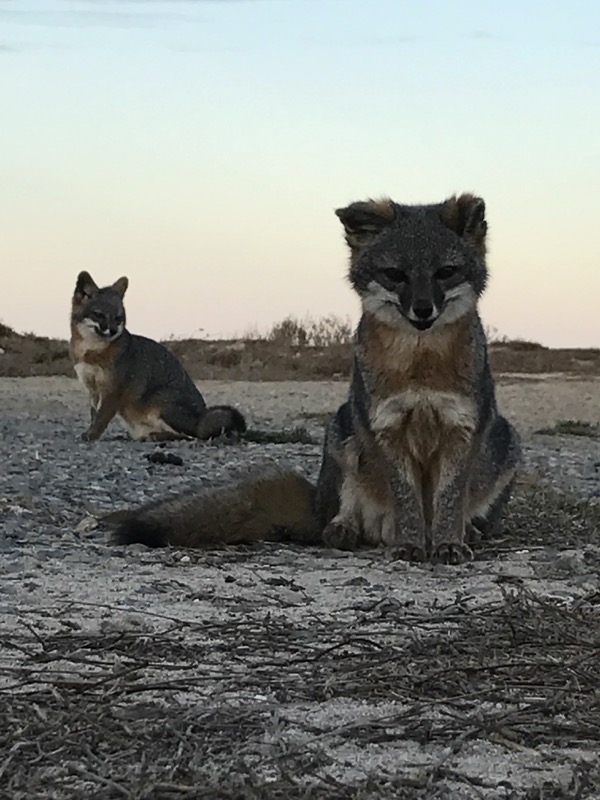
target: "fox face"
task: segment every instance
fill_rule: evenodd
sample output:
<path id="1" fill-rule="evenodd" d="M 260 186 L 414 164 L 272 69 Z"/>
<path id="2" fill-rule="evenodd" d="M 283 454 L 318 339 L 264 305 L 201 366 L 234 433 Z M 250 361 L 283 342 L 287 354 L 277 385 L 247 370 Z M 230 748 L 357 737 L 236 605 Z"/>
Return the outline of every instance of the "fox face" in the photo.
<path id="1" fill-rule="evenodd" d="M 73 297 L 72 314 L 73 321 L 80 329 L 108 342 L 114 341 L 122 334 L 125 328 L 126 320 L 123 298 L 128 286 L 128 278 L 122 277 L 109 287 L 99 288 L 87 272 L 81 272 L 78 277 Z"/>
<path id="2" fill-rule="evenodd" d="M 437 205 L 403 206 L 388 200 L 356 203 L 335 212 L 344 225 L 351 252 L 350 281 L 361 298 L 364 310 L 392 326 L 407 326 L 417 332 L 423 332 L 454 321 L 474 309 L 486 285 L 485 246 L 486 225 L 484 201 L 471 195 L 460 195 Z"/>

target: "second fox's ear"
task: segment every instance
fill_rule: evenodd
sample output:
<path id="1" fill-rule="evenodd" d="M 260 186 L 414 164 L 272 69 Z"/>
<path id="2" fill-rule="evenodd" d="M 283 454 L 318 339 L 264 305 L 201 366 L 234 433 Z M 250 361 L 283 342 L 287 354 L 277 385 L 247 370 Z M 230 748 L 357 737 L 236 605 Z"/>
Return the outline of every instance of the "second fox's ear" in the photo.
<path id="1" fill-rule="evenodd" d="M 111 288 L 122 298 L 123 298 L 126 291 L 128 287 L 128 277 L 123 276 L 114 283 Z"/>
<path id="2" fill-rule="evenodd" d="M 80 300 L 88 299 L 94 296 L 99 291 L 98 287 L 90 275 L 86 270 L 79 273 L 76 281 L 75 294 Z"/>
<path id="3" fill-rule="evenodd" d="M 485 219 L 485 203 L 482 198 L 469 194 L 463 194 L 457 197 L 453 196 L 443 204 L 442 218 L 446 225 L 461 237 L 470 239 L 474 247 L 484 254 L 485 250 L 485 241 L 487 230 L 487 223 Z"/>
<path id="4" fill-rule="evenodd" d="M 345 230 L 347 243 L 355 255 L 369 246 L 376 237 L 380 233 L 394 221 L 395 217 L 394 204 L 388 199 L 355 202 L 345 208 L 337 209 L 335 213 L 341 221 Z"/>

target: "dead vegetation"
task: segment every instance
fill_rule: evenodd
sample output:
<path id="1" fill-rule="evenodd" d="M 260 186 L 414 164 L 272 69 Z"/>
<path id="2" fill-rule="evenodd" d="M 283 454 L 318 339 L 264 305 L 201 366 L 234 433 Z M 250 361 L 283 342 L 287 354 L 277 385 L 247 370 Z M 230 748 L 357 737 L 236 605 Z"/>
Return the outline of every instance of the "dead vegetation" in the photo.
<path id="1" fill-rule="evenodd" d="M 31 628 L 1 646 L 18 649 L 24 658 L 0 696 L 0 722 L 4 753 L 0 783 L 5 797 L 17 798 L 220 798 L 229 800 L 249 798 L 447 798 L 459 796 L 451 786 L 477 790 L 498 788 L 493 781 L 440 763 L 422 769 L 410 761 L 400 769 L 394 764 L 350 782 L 336 775 L 334 766 L 347 745 L 375 746 L 381 743 L 439 745 L 456 754 L 474 742 L 501 744 L 513 749 L 550 746 L 595 752 L 600 746 L 600 695 L 597 682 L 597 660 L 600 653 L 600 598 L 596 594 L 569 606 L 507 585 L 501 601 L 476 606 L 466 596 L 430 615 L 386 601 L 358 609 L 357 623 L 350 629 L 308 617 L 304 626 L 292 629 L 283 618 L 265 618 L 259 623 L 230 618 L 209 628 L 171 619 L 159 635 L 127 631 L 92 635 L 68 629 L 48 637 Z M 582 760 L 571 788 L 549 784 L 517 793 L 509 780 L 502 782 L 512 798 L 593 797 L 600 776 L 596 759 Z M 295 709 L 330 701 L 344 697 L 373 706 L 390 701 L 399 704 L 397 710 L 340 724 L 300 713 Z M 208 689 L 212 698 L 190 706 L 177 701 L 181 693 L 201 694 Z M 48 610 L 66 623 L 68 607 Z M 223 654 L 220 664 L 215 666 L 215 652 Z M 245 668 L 236 654 L 244 653 Z"/>
<path id="2" fill-rule="evenodd" d="M 352 358 L 352 330 L 349 321 L 330 316 L 317 320 L 300 320 L 290 317 L 275 325 L 269 333 L 248 335 L 237 340 L 169 339 L 163 343 L 181 359 L 187 369 L 196 380 L 346 380 L 350 374 Z M 492 338 L 490 348 L 492 367 L 496 373 L 531 374 L 561 373 L 567 376 L 587 377 L 600 376 L 600 349 L 551 349 L 534 342 Z M 5 325 L 0 325 L 0 377 L 19 377 L 58 375 L 73 376 L 67 341 L 17 333 Z"/>
<path id="3" fill-rule="evenodd" d="M 600 439 L 600 425 L 580 420 L 558 420 L 554 426 L 540 429 L 535 433 L 547 435 L 565 435 L 585 437 L 593 439 Z"/>
<path id="4" fill-rule="evenodd" d="M 550 599 L 523 588 L 518 579 L 498 577 L 501 598 L 484 601 L 459 590 L 453 602 L 427 610 L 386 598 L 354 604 L 352 625 L 346 617 L 323 619 L 307 610 L 300 623 L 272 610 L 250 615 L 239 603 L 211 622 L 140 613 L 140 623 L 88 633 L 72 621 L 81 609 L 71 600 L 43 610 L 55 629 L 49 634 L 41 621 L 23 624 L 21 635 L 0 636 L 0 652 L 16 655 L 12 664 L 4 657 L 0 693 L 0 796 L 17 800 L 81 798 L 145 800 L 213 799 L 218 800 L 374 800 L 385 797 L 415 800 L 486 797 L 501 787 L 491 778 L 450 760 L 473 747 L 500 747 L 529 761 L 534 750 L 556 749 L 574 768 L 568 786 L 559 778 L 520 786 L 516 775 L 500 782 L 504 796 L 526 800 L 595 799 L 600 778 L 600 691 L 596 672 L 600 650 L 600 596 L 596 593 Z M 577 544 L 595 560 L 600 539 L 600 509 L 536 483 L 522 482 L 513 501 L 504 539 L 478 548 L 478 558 L 493 558 L 500 551 L 540 547 L 547 551 Z M 351 768 L 348 752 L 391 746 L 398 755 L 371 773 Z M 189 552 L 194 564 L 218 562 L 223 571 L 257 548 Z M 339 699 L 356 703 L 363 711 L 342 722 L 318 711 Z M 446 753 L 427 762 L 410 757 L 412 745 L 421 753 Z M 98 615 L 119 612 L 98 604 Z M 274 574 L 268 585 L 287 581 Z M 554 560 L 552 568 L 564 571 L 565 566 Z"/>
<path id="5" fill-rule="evenodd" d="M 587 545 L 600 546 L 600 504 L 554 488 L 549 484 L 529 475 L 521 475 L 508 507 L 502 537 L 475 545 L 479 557 L 494 557 L 501 553 L 521 548 L 529 550 L 533 547 L 562 549 L 571 548 L 581 548 Z"/>

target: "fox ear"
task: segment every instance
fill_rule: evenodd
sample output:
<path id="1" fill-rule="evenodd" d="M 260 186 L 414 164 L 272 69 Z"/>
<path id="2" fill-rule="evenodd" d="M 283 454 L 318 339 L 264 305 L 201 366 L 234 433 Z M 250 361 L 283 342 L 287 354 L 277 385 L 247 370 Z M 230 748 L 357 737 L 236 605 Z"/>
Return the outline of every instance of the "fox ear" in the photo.
<path id="1" fill-rule="evenodd" d="M 78 276 L 76 282 L 75 293 L 76 297 L 80 300 L 88 299 L 95 295 L 98 291 L 98 287 L 90 275 L 87 271 L 81 271 Z"/>
<path id="2" fill-rule="evenodd" d="M 391 200 L 385 199 L 355 202 L 345 208 L 334 211 L 345 227 L 346 241 L 355 255 L 369 246 L 379 233 L 391 224 L 395 218 L 395 209 Z"/>
<path id="3" fill-rule="evenodd" d="M 485 219 L 485 203 L 483 199 L 471 194 L 466 193 L 457 197 L 453 196 L 443 203 L 442 218 L 446 225 L 461 237 L 469 239 L 475 248 L 480 251 L 482 255 L 485 254 L 485 239 L 487 231 L 487 223 Z"/>
<path id="4" fill-rule="evenodd" d="M 126 291 L 128 287 L 128 277 L 123 276 L 114 283 L 111 288 L 122 298 L 123 298 Z"/>

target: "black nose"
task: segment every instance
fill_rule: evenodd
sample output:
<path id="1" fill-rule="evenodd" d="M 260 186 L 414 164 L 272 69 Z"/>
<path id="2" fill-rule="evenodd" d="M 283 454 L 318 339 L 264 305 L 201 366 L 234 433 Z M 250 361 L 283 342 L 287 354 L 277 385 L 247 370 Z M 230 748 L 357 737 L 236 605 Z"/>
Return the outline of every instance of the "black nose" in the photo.
<path id="1" fill-rule="evenodd" d="M 433 305 L 429 301 L 425 300 L 418 300 L 413 303 L 412 309 L 416 317 L 423 320 L 428 319 L 432 316 L 433 312 Z"/>

